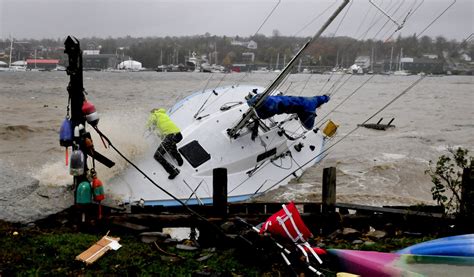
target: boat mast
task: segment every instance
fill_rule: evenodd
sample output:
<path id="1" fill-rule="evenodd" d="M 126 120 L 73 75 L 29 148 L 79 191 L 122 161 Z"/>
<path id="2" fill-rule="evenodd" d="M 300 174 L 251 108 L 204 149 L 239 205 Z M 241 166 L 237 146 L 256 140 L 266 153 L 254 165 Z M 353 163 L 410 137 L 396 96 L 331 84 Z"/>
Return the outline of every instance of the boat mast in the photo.
<path id="1" fill-rule="evenodd" d="M 277 56 L 275 69 L 278 70 L 279 64 L 279 53 L 277 53 Z"/>
<path id="2" fill-rule="evenodd" d="M 392 70 L 392 66 L 393 52 L 394 48 L 392 45 L 391 50 L 390 60 L 389 67 L 389 72 L 393 71 Z"/>
<path id="3" fill-rule="evenodd" d="M 11 68 L 12 58 L 13 42 L 13 40 L 10 36 L 10 42 L 11 40 L 10 46 L 9 61 L 9 68 Z"/>
<path id="4" fill-rule="evenodd" d="M 402 71 L 403 69 L 402 59 L 403 55 L 403 49 L 402 47 L 400 51 L 399 64 L 399 70 Z"/>
<path id="5" fill-rule="evenodd" d="M 249 108 L 244 114 L 242 118 L 234 127 L 230 128 L 227 132 L 230 137 L 234 138 L 238 137 L 238 131 L 244 127 L 251 118 L 256 118 L 256 114 L 255 109 L 262 105 L 265 100 L 281 83 L 290 73 L 296 61 L 313 41 L 319 38 L 321 35 L 334 20 L 349 2 L 351 0 L 345 0 L 338 8 L 330 17 L 313 37 L 307 41 L 294 57 L 290 61 L 276 78 L 265 90 L 260 98 L 256 102 L 254 106 Z"/>
<path id="6" fill-rule="evenodd" d="M 373 70 L 374 58 L 374 47 L 372 47 L 371 58 L 371 70 L 373 74 Z"/>

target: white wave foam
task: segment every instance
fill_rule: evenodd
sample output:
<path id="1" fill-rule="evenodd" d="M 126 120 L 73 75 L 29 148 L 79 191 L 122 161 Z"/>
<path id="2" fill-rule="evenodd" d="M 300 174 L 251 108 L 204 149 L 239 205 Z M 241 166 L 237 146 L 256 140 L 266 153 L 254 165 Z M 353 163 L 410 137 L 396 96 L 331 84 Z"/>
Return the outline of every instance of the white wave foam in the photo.
<path id="1" fill-rule="evenodd" d="M 132 160 L 141 155 L 150 149 L 151 141 L 152 137 L 144 137 L 145 130 L 146 114 L 142 111 L 129 111 L 127 112 L 118 112 L 104 113 L 101 117 L 99 124 L 99 129 L 111 140 L 112 144 L 128 158 Z M 105 183 L 128 166 L 125 160 L 116 153 L 111 147 L 105 148 L 98 134 L 91 128 L 87 128 L 91 133 L 94 144 L 95 150 L 115 162 L 115 166 L 109 169 L 100 163 L 96 162 L 96 170 L 100 179 Z M 64 161 L 59 161 L 55 162 L 47 163 L 33 176 L 39 180 L 42 185 L 53 186 L 66 186 L 72 183 L 72 177 L 69 173 L 69 170 Z M 92 168 L 92 161 L 89 157 L 88 162 L 88 167 Z"/>
<path id="2" fill-rule="evenodd" d="M 401 154 L 389 153 L 382 153 L 382 156 L 387 160 L 400 160 L 407 157 L 406 156 L 406 155 Z"/>

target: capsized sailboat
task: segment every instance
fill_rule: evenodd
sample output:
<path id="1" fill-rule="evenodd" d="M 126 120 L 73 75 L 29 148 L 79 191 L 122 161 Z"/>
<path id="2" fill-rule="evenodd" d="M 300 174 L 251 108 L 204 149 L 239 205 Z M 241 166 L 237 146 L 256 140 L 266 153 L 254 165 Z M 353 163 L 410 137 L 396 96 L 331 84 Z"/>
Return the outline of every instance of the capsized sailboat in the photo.
<path id="1" fill-rule="evenodd" d="M 318 31 L 299 51 L 268 87 L 262 87 L 250 85 L 235 85 L 196 92 L 176 103 L 168 112 L 171 119 L 180 127 L 184 139 L 176 145 L 185 163 L 181 166 L 173 165 L 180 170 L 180 174 L 172 180 L 168 180 L 168 174 L 154 158 L 152 153 L 148 153 L 135 164 L 163 189 L 157 188 L 144 178 L 143 174 L 134 168 L 128 168 L 109 182 L 107 199 L 110 205 L 124 204 L 152 206 L 179 206 L 181 201 L 190 205 L 212 204 L 213 190 L 213 171 L 217 168 L 226 168 L 228 184 L 228 202 L 241 201 L 287 183 L 290 179 L 301 176 L 304 170 L 319 162 L 323 157 L 324 147 L 327 140 L 334 132 L 335 125 L 330 125 L 325 132 L 316 128 L 307 131 L 294 116 L 279 115 L 263 120 L 258 117 L 256 111 L 265 101 L 268 96 L 281 93 L 276 89 L 290 73 L 296 61 L 312 41 L 316 40 L 350 1 L 345 0 Z M 246 97 L 253 92 L 262 96 L 249 106 Z M 167 161 L 175 161 L 167 154 Z M 159 147 L 157 142 L 152 148 Z"/>

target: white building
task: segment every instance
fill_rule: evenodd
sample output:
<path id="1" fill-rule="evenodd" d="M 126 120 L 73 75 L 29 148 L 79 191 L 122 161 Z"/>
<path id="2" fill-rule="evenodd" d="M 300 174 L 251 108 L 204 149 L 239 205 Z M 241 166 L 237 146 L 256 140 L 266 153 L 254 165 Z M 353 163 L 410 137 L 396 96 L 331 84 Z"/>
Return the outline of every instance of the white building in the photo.
<path id="1" fill-rule="evenodd" d="M 231 45 L 237 46 L 241 46 L 245 47 L 249 49 L 256 49 L 258 48 L 258 44 L 254 41 L 253 40 L 247 41 L 242 41 L 232 40 L 231 43 Z"/>
<path id="2" fill-rule="evenodd" d="M 141 63 L 137 61 L 131 60 L 127 60 L 122 62 L 117 66 L 118 69 L 129 70 L 142 70 L 142 63 Z"/>
<path id="3" fill-rule="evenodd" d="M 460 57 L 461 59 L 462 60 L 467 62 L 471 62 L 472 60 L 470 56 L 468 54 L 464 53 L 463 54 L 462 53 Z"/>
<path id="4" fill-rule="evenodd" d="M 363 69 L 368 69 L 370 67 L 371 61 L 369 56 L 357 56 L 354 63 L 355 64 Z"/>

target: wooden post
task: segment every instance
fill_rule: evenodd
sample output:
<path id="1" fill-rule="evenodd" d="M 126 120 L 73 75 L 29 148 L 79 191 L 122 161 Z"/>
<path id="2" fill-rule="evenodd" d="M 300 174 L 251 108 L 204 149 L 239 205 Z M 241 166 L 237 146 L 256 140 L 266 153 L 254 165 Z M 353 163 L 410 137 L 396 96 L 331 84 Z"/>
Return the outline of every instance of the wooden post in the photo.
<path id="1" fill-rule="evenodd" d="M 215 214 L 223 217 L 227 217 L 227 168 L 215 168 L 213 171 L 213 205 Z"/>
<path id="2" fill-rule="evenodd" d="M 322 213 L 325 215 L 335 212 L 336 194 L 336 167 L 330 167 L 328 168 L 324 168 L 323 172 L 322 189 Z"/>
<path id="3" fill-rule="evenodd" d="M 461 216 L 466 217 L 474 217 L 474 175 L 473 168 L 474 166 L 471 160 L 471 168 L 464 168 L 463 171 L 462 180 L 461 195 L 460 212 Z"/>

